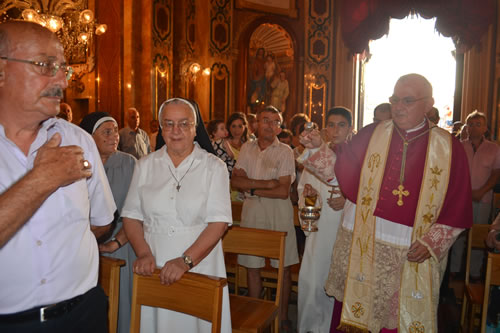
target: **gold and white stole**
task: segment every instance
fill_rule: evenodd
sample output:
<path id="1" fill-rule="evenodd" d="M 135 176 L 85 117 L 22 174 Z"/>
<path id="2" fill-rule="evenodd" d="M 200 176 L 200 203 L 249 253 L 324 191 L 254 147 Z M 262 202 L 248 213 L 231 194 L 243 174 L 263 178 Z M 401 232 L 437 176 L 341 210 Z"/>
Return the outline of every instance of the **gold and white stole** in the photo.
<path id="1" fill-rule="evenodd" d="M 412 243 L 426 234 L 439 215 L 447 192 L 451 167 L 452 151 L 452 142 L 451 135 L 441 128 L 435 128 L 430 131 L 423 178 L 412 233 Z M 437 305 L 432 303 L 433 288 L 439 289 L 440 285 L 433 285 L 433 274 L 432 269 L 438 269 L 436 259 L 432 257 L 420 264 L 408 261 L 404 263 L 399 296 L 399 325 L 398 332 L 413 332 L 417 333 L 432 332 L 437 332 L 436 313 Z"/>
<path id="2" fill-rule="evenodd" d="M 361 172 L 357 198 L 355 220 L 350 251 L 341 319 L 341 327 L 352 331 L 367 332 L 372 309 L 372 297 L 374 259 L 374 246 L 376 226 L 374 212 L 378 198 L 383 177 L 393 129 L 393 121 L 388 121 L 380 124 L 376 127 L 371 137 L 363 163 Z"/>
<path id="3" fill-rule="evenodd" d="M 374 256 L 376 219 L 373 213 L 377 203 L 382 182 L 391 139 L 394 126 L 392 121 L 387 121 L 377 126 L 370 140 L 362 167 L 358 192 L 355 220 L 348 266 L 341 319 L 341 326 L 351 331 L 367 332 L 372 315 L 372 288 L 374 284 Z M 418 237 L 425 233 L 438 216 L 447 189 L 451 159 L 451 137 L 437 128 L 430 131 L 424 174 L 412 237 L 412 242 Z M 404 266 L 400 296 L 400 300 L 404 299 L 408 301 L 402 307 L 400 303 L 400 332 L 407 332 L 415 322 L 420 322 L 424 327 L 429 321 L 420 321 L 421 316 L 414 317 L 415 299 L 419 305 L 424 301 L 430 303 L 423 306 L 428 311 L 423 313 L 433 321 L 431 302 L 431 280 L 429 259 L 422 264 L 413 266 L 408 261 Z M 415 286 L 417 275 L 422 282 L 418 283 L 418 290 L 408 289 L 406 281 L 413 281 L 410 286 Z M 409 290 L 410 297 L 413 290 L 412 303 L 406 299 Z M 410 318 L 411 322 L 407 325 L 406 321 L 401 325 L 403 318 Z M 428 270 L 419 268 L 423 265 L 428 265 Z M 423 285 L 427 285 L 427 290 L 423 290 Z M 403 289 L 407 289 L 405 293 L 401 293 Z"/>

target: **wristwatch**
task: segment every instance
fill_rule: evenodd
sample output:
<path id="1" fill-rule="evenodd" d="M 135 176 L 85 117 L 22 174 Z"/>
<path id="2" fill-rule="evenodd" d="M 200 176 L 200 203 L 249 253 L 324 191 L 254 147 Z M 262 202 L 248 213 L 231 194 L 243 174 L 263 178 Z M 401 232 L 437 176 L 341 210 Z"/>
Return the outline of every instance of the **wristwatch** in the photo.
<path id="1" fill-rule="evenodd" d="M 115 237 L 114 236 L 111 240 L 112 242 L 116 242 L 117 243 L 119 247 L 117 248 L 121 248 L 122 246 L 121 242 Z"/>
<path id="2" fill-rule="evenodd" d="M 189 269 L 192 269 L 194 265 L 191 257 L 186 255 L 183 255 L 182 257 L 184 262 L 188 267 L 189 265 Z"/>

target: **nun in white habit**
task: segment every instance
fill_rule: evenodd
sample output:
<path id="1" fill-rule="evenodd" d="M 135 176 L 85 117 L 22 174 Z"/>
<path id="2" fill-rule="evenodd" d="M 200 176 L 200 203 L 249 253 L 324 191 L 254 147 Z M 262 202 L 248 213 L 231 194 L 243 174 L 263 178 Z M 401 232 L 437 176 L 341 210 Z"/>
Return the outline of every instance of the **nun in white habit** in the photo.
<path id="1" fill-rule="evenodd" d="M 160 279 L 164 284 L 170 284 L 180 279 L 185 272 L 189 271 L 222 277 L 226 275 L 221 239 L 228 226 L 232 223 L 231 205 L 229 195 L 229 182 L 226 165 L 219 158 L 203 149 L 194 139 L 196 135 L 197 117 L 195 106 L 185 99 L 173 98 L 164 102 L 160 108 L 159 117 L 161 130 L 166 146 L 140 159 L 136 166 L 127 198 L 122 213 L 126 233 L 137 255 L 133 268 L 137 274 L 150 275 L 156 267 L 161 268 Z M 163 309 L 143 307 L 141 314 L 141 332 L 211 332 L 211 326 L 209 322 L 187 315 Z M 223 294 L 222 332 L 231 332 L 231 327 L 228 290 L 226 285 Z"/>

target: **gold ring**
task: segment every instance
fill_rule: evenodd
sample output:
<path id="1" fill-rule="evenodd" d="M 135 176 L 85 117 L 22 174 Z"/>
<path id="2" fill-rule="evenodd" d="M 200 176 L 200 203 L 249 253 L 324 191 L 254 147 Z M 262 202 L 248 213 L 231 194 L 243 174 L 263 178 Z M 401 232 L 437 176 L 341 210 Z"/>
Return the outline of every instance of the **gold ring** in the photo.
<path id="1" fill-rule="evenodd" d="M 84 168 L 89 168 L 90 167 L 90 163 L 86 160 L 84 160 L 83 163 Z"/>

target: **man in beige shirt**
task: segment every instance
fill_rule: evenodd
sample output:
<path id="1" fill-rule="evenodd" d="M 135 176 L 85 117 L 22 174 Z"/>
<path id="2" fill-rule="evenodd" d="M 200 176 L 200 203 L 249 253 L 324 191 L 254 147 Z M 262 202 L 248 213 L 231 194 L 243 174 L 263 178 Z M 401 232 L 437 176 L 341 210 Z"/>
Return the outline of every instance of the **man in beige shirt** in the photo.
<path id="1" fill-rule="evenodd" d="M 258 126 L 257 130 L 258 136 L 257 140 L 247 142 L 242 146 L 239 157 L 234 169 L 231 182 L 232 186 L 246 192 L 246 197 L 243 204 L 243 210 L 241 226 L 287 232 L 285 248 L 283 299 L 280 316 L 282 323 L 282 329 L 286 332 L 292 328 L 288 319 L 288 304 L 291 288 L 291 279 L 290 266 L 299 263 L 293 217 L 293 208 L 289 198 L 290 184 L 295 180 L 295 167 L 293 153 L 290 147 L 280 142 L 276 137 L 281 131 L 282 116 L 278 109 L 271 105 L 258 112 L 257 116 Z M 259 269 L 265 266 L 264 258 L 249 256 L 240 256 L 238 260 L 240 264 L 248 268 L 248 275 L 249 297 L 261 297 L 262 283 Z M 272 266 L 277 267 L 278 263 L 272 261 Z"/>

